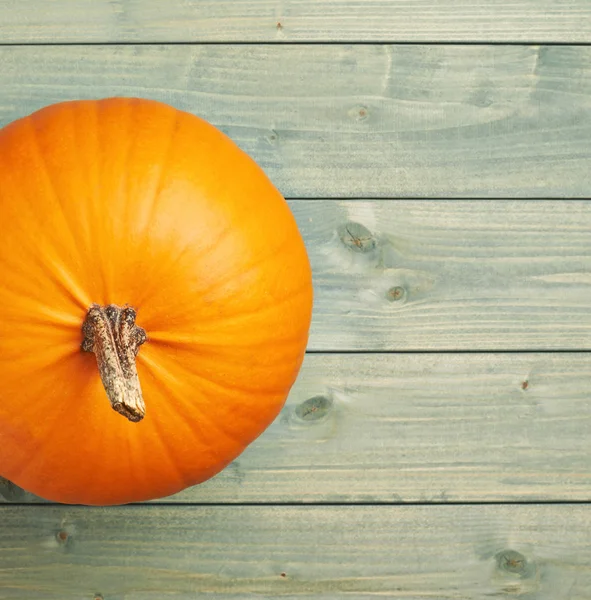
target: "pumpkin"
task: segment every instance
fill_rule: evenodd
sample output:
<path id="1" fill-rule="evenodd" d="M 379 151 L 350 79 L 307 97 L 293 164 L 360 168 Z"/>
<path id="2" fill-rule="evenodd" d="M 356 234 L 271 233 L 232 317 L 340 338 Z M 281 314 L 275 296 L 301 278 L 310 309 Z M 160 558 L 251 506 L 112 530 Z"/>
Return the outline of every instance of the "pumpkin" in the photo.
<path id="1" fill-rule="evenodd" d="M 164 497 L 204 481 L 221 471 L 267 428 L 280 411 L 301 367 L 307 342 L 312 310 L 311 270 L 302 237 L 286 201 L 255 162 L 223 133 L 200 118 L 159 102 L 134 98 L 112 98 L 54 104 L 0 129 L 0 476 L 52 502 L 109 505 Z"/>

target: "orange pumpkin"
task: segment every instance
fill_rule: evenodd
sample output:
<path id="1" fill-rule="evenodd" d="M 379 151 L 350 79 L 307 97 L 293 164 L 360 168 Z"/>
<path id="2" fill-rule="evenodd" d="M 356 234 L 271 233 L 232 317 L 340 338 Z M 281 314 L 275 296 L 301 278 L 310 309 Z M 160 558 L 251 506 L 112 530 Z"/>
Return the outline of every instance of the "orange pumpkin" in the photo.
<path id="1" fill-rule="evenodd" d="M 224 134 L 200 118 L 152 100 L 113 98 L 96 101 L 71 101 L 50 106 L 0 129 L 0 474 L 25 489 L 52 501 L 100 505 L 127 503 L 167 496 L 212 477 L 240 454 L 276 418 L 299 371 L 307 342 L 312 306 L 311 272 L 303 241 L 287 203 L 258 166 Z"/>

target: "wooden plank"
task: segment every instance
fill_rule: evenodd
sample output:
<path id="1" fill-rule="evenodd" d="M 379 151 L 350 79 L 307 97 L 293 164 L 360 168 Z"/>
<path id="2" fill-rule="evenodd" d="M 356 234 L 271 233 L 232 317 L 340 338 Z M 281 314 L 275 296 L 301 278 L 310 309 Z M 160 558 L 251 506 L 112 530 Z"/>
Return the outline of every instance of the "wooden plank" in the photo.
<path id="1" fill-rule="evenodd" d="M 138 507 L 109 510 L 43 507 L 1 507 L 0 541 L 0 600 L 78 600 L 85 598 L 144 600 L 211 598 L 260 598 L 325 599 L 389 597 L 409 600 L 510 597 L 544 600 L 588 600 L 591 583 L 590 513 L 587 506 L 568 505 L 556 506 L 525 505 L 521 506 L 349 507 Z"/>
<path id="2" fill-rule="evenodd" d="M 293 201 L 292 206 L 309 249 L 315 281 L 315 307 L 310 344 L 311 350 L 433 350 L 591 350 L 591 276 L 591 204 L 587 201 L 439 201 L 403 200 L 399 201 Z"/>
<path id="3" fill-rule="evenodd" d="M 591 501 L 591 412 L 589 408 L 589 382 L 591 378 L 591 360 L 587 354 L 516 354 L 418 355 L 308 355 L 302 372 L 281 414 L 266 432 L 220 475 L 205 483 L 163 501 L 217 503 L 298 502 L 373 503 L 515 501 Z M 23 502 L 36 500 L 5 486 L 0 490 L 10 501 Z"/>
<path id="4" fill-rule="evenodd" d="M 378 45 L 130 46 L 34 47 L 0 47 L 0 125 L 49 103 L 65 99 L 125 95 L 139 95 L 159 99 L 199 114 L 218 125 L 258 161 L 287 197 L 591 197 L 591 47 L 557 46 L 404 46 Z"/>
<path id="5" fill-rule="evenodd" d="M 591 10 L 586 0 L 572 0 L 558 3 L 552 0 L 497 0 L 493 6 L 484 0 L 456 0 L 452 3 L 433 0 L 414 0 L 410 2 L 386 0 L 284 0 L 175 0 L 164 3 L 157 0 L 30 0 L 26 1 L 3 1 L 0 11 L 1 34 L 3 41 L 12 43 L 61 42 L 152 42 L 257 41 L 272 42 L 313 41 L 402 41 L 440 42 L 445 41 L 516 42 L 587 42 L 591 35 Z"/>

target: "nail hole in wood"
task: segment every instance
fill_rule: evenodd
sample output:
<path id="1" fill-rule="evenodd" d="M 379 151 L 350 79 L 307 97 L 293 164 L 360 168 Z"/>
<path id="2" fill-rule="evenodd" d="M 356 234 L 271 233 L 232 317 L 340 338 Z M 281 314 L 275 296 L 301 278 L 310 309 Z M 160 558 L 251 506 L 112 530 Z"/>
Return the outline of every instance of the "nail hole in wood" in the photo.
<path id="1" fill-rule="evenodd" d="M 347 115 L 352 119 L 356 121 L 364 121 L 368 119 L 369 115 L 369 110 L 367 106 L 361 105 L 355 105 L 349 109 Z"/>
<path id="2" fill-rule="evenodd" d="M 363 106 L 358 106 L 353 113 L 357 121 L 363 121 L 367 119 L 369 114 L 367 107 L 362 105 Z"/>

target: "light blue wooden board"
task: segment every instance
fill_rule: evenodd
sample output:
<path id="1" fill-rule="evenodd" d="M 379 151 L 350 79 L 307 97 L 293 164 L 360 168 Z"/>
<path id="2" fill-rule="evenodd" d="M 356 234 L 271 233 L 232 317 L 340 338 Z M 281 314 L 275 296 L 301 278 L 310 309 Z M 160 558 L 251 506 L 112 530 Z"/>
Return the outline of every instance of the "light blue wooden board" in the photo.
<path id="1" fill-rule="evenodd" d="M 311 350 L 430 350 L 512 350 L 591 349 L 591 203 L 584 201 L 427 201 L 423 200 L 341 201 L 320 200 L 291 202 L 311 257 L 315 287 L 315 307 L 309 346 Z"/>
<path id="2" fill-rule="evenodd" d="M 591 581 L 590 514 L 586 506 L 566 505 L 557 506 L 527 505 L 520 506 L 352 507 L 155 507 L 97 510 L 38 507 L 0 507 L 0 600 L 77 600 L 99 598 L 106 600 L 187 600 L 197 598 L 288 598 L 297 600 L 387 597 L 408 600 L 445 600 L 499 598 L 521 598 L 529 600 L 588 600 Z"/>
<path id="3" fill-rule="evenodd" d="M 464 41 L 587 42 L 591 35 L 591 8 L 586 0 L 573 0 L 558 2 L 551 0 L 496 0 L 492 4 L 484 0 L 415 0 L 411 2 L 398 0 L 202 0 L 77 0 L 4 0 L 0 5 L 0 39 L 10 43 L 63 42 L 91 42 L 139 41 L 146 42 L 258 41 L 271 42 L 311 41 Z"/>
<path id="4" fill-rule="evenodd" d="M 567 46 L 427 46 L 358 45 L 132 46 L 0 47 L 0 125 L 58 100 L 119 95 L 137 95 L 159 99 L 202 116 L 219 126 L 258 161 L 282 191 L 289 197 L 589 197 L 591 188 L 591 48 Z"/>

